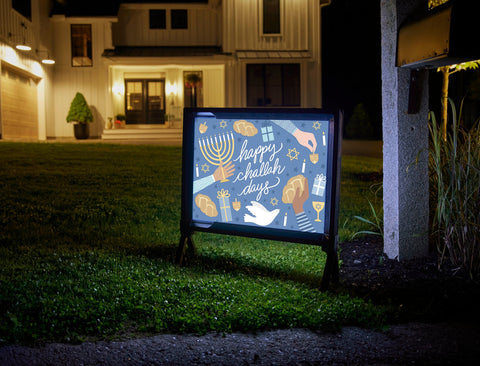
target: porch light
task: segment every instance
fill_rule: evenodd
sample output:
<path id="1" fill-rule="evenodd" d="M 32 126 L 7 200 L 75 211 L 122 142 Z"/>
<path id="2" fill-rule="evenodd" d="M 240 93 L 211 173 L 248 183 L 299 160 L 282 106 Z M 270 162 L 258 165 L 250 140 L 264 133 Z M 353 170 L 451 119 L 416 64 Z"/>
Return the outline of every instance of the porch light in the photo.
<path id="1" fill-rule="evenodd" d="M 20 43 L 15 46 L 16 48 L 16 49 L 24 51 L 30 51 L 31 49 L 31 47 L 25 43 L 25 39 L 23 42 L 24 43 Z"/>
<path id="2" fill-rule="evenodd" d="M 31 51 L 31 46 L 27 44 L 25 35 L 23 33 L 23 36 L 15 36 L 14 34 L 10 33 L 9 34 L 9 38 L 21 38 L 21 41 L 15 44 L 16 49 L 23 51 Z M 22 21 L 21 26 L 25 31 L 27 28 L 27 26 Z"/>
<path id="3" fill-rule="evenodd" d="M 115 83 L 112 87 L 112 92 L 120 96 L 124 94 L 125 90 L 125 88 L 124 84 L 120 83 Z"/>
<path id="4" fill-rule="evenodd" d="M 36 52 L 39 56 L 41 60 L 42 63 L 47 65 L 51 65 L 55 64 L 55 60 L 54 59 L 50 57 L 50 55 L 48 51 L 37 50 Z M 41 55 L 42 53 L 46 55 L 46 57 L 42 57 Z"/>
<path id="5" fill-rule="evenodd" d="M 166 89 L 167 95 L 177 95 L 178 89 L 178 87 L 176 83 L 169 83 L 166 85 Z"/>
<path id="6" fill-rule="evenodd" d="M 41 60 L 42 63 L 45 64 L 50 65 L 55 64 L 55 60 L 51 59 L 53 58 L 48 57 L 46 58 Z"/>

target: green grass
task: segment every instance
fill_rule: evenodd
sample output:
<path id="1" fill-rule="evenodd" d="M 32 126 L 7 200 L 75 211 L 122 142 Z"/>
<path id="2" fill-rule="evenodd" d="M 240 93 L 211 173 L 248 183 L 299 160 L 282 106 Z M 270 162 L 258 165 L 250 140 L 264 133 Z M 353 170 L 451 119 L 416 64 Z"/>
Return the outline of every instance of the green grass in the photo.
<path id="1" fill-rule="evenodd" d="M 193 235 L 199 255 L 185 267 L 179 267 L 173 262 L 179 239 L 181 160 L 181 149 L 176 147 L 88 144 L 2 143 L 0 147 L 0 326 L 0 343 L 48 341 L 81 341 L 87 339 L 106 339 L 162 332 L 253 331 L 264 329 L 298 327 L 330 329 L 346 325 L 379 326 L 385 318 L 385 310 L 357 298 L 318 291 L 326 258 L 319 247 L 297 244 L 201 233 Z M 361 221 L 352 219 L 354 215 L 369 217 L 368 199 L 372 200 L 371 181 L 359 180 L 359 176 L 381 171 L 381 161 L 377 159 L 343 157 L 340 223 L 340 238 L 347 241 L 354 232 L 365 229 Z"/>

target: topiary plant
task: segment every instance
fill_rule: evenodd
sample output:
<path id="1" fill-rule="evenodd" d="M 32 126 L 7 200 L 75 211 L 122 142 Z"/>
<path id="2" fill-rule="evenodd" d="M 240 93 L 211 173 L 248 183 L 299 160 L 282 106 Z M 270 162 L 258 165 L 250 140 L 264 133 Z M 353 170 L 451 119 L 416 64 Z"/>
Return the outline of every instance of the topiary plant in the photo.
<path id="1" fill-rule="evenodd" d="M 70 106 L 69 112 L 66 119 L 67 122 L 76 122 L 80 124 L 84 124 L 93 122 L 93 116 L 89 107 L 84 97 L 81 93 L 77 92 Z"/>

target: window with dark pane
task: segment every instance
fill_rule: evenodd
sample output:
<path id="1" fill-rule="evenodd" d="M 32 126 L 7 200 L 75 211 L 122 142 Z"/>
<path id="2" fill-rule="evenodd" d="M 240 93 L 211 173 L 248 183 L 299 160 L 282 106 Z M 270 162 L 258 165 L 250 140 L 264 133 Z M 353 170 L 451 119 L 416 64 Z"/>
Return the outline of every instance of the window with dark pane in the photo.
<path id="1" fill-rule="evenodd" d="M 149 19 L 150 29 L 166 29 L 166 10 L 164 9 L 150 9 L 149 14 Z"/>
<path id="2" fill-rule="evenodd" d="M 174 29 L 188 29 L 188 13 L 186 9 L 172 9 L 171 12 L 171 28 Z"/>
<path id="3" fill-rule="evenodd" d="M 281 33 L 280 18 L 280 0 L 263 0 L 263 34 L 277 34 Z"/>
<path id="4" fill-rule="evenodd" d="M 300 68 L 300 64 L 247 64 L 247 106 L 251 107 L 256 106 L 264 107 L 273 106 L 300 106 L 301 102 Z"/>
<path id="5" fill-rule="evenodd" d="M 71 44 L 72 66 L 78 67 L 87 66 L 93 66 L 92 51 L 92 28 L 91 24 L 71 24 Z"/>

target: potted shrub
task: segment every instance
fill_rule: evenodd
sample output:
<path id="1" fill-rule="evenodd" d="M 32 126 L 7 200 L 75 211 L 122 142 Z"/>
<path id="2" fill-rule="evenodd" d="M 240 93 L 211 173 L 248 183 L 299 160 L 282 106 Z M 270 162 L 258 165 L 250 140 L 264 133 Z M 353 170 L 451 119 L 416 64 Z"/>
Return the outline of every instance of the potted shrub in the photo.
<path id="1" fill-rule="evenodd" d="M 89 125 L 93 120 L 93 116 L 89 107 L 84 97 L 81 93 L 77 92 L 70 106 L 69 112 L 66 118 L 67 122 L 74 122 L 74 132 L 75 138 L 80 139 L 87 139 L 89 136 Z"/>

